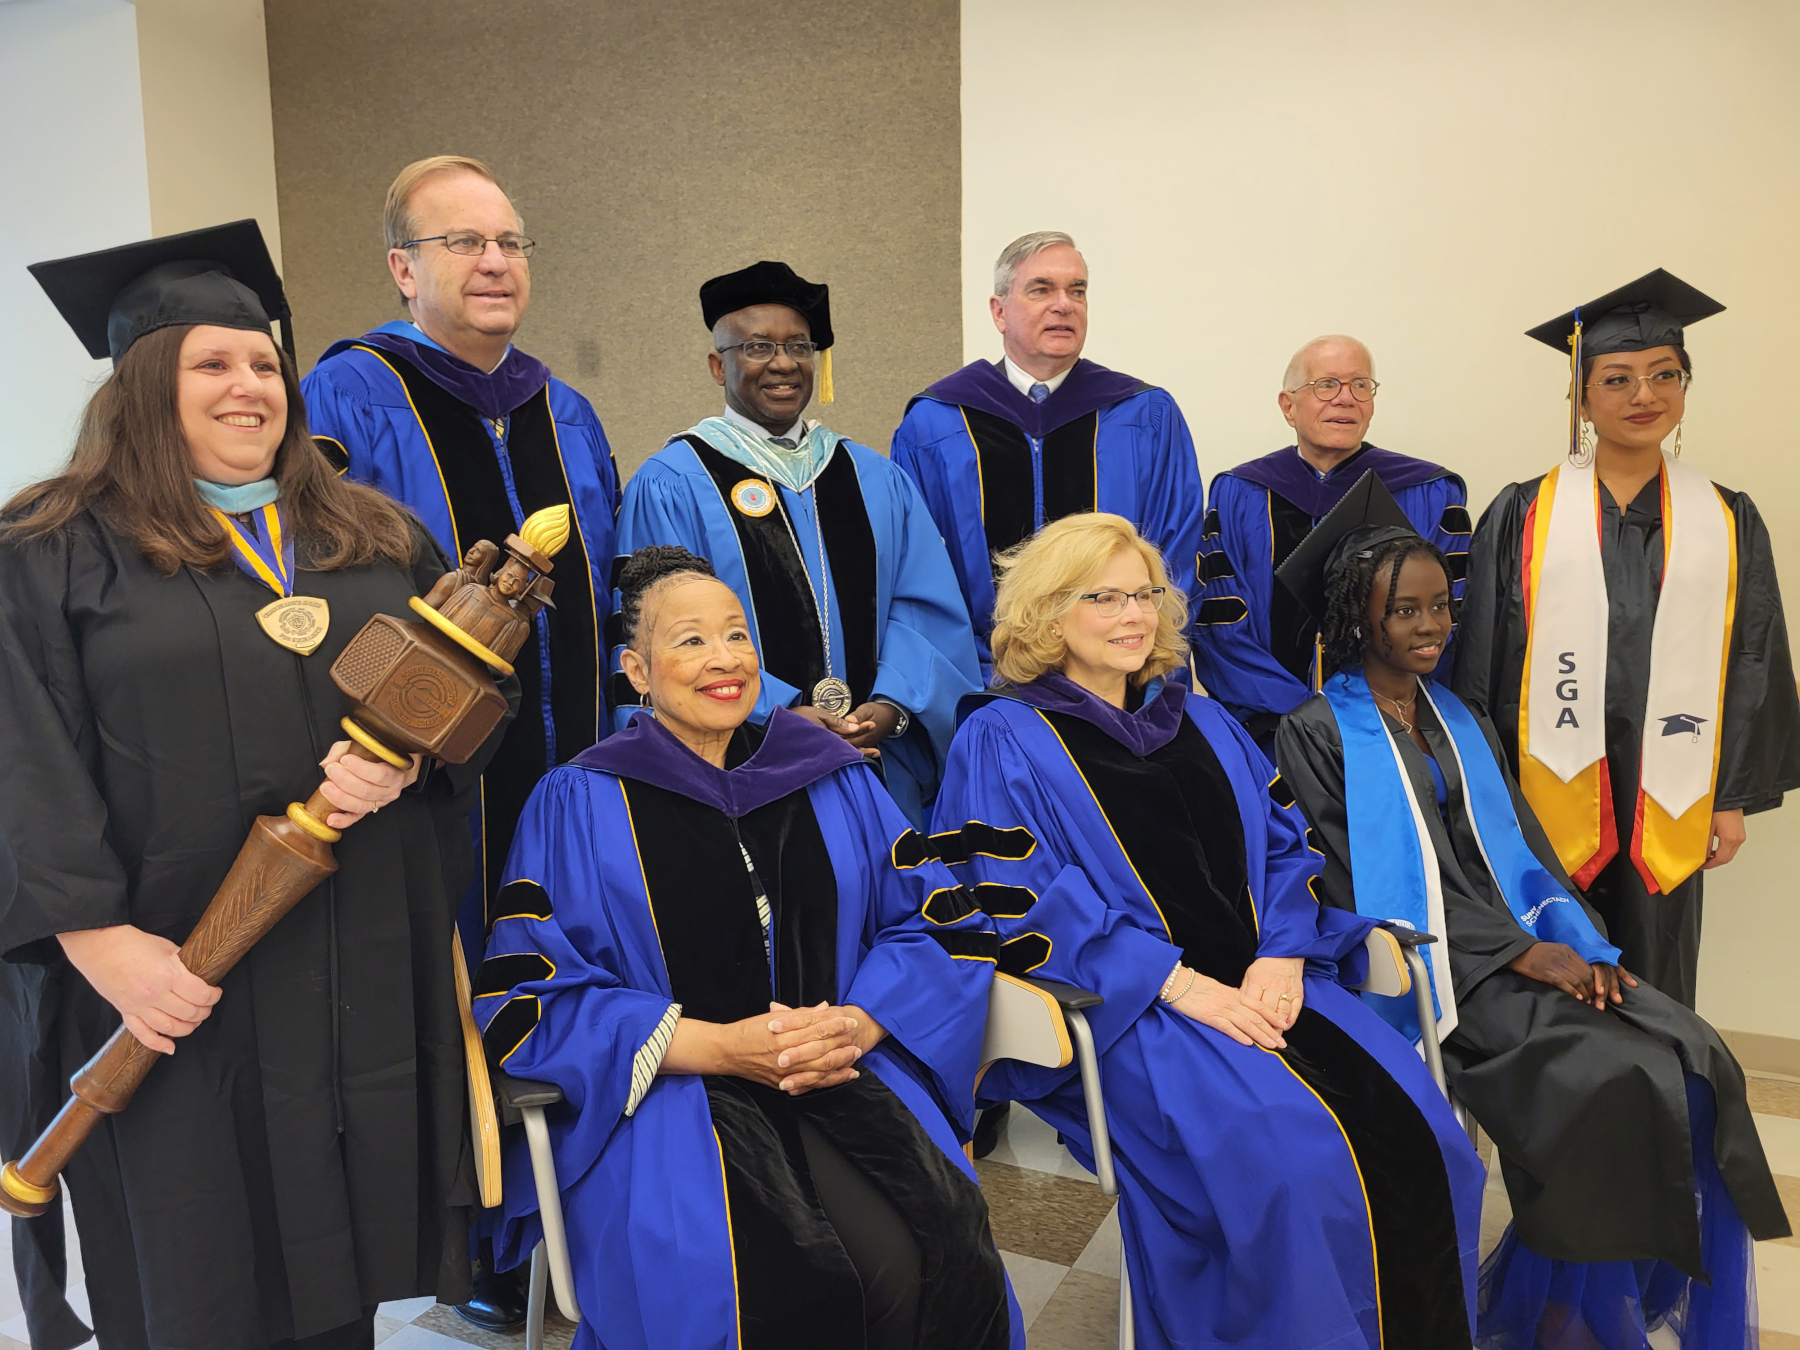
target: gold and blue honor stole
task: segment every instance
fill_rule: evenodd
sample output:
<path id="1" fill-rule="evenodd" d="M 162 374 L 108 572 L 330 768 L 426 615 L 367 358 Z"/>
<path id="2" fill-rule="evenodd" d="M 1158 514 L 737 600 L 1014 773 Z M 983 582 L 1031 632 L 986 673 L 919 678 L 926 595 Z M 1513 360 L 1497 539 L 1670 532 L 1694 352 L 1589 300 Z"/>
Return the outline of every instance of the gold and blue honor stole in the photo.
<path id="1" fill-rule="evenodd" d="M 256 618 L 266 634 L 278 644 L 303 656 L 319 648 L 328 630 L 329 612 L 325 599 L 293 595 L 294 541 L 278 502 L 271 502 L 247 514 L 245 523 L 216 507 L 208 507 L 222 527 L 234 561 L 239 569 L 274 592 L 278 599 L 257 612 Z"/>

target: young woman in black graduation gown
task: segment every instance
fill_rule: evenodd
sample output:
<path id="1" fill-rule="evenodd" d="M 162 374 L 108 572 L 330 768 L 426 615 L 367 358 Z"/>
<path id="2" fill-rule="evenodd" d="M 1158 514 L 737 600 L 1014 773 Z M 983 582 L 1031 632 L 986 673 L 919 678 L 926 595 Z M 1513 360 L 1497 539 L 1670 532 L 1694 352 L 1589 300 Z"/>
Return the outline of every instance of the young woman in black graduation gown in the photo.
<path id="1" fill-rule="evenodd" d="M 91 401 L 69 466 L 10 501 L 0 531 L 0 724 L 8 754 L 0 821 L 18 856 L 19 887 L 0 907 L 0 996 L 17 1028 L 0 1046 L 6 1156 L 16 1158 L 68 1095 L 68 1079 L 121 1023 L 164 1055 L 123 1113 L 107 1117 L 66 1169 L 100 1344 L 130 1350 L 369 1346 L 376 1303 L 413 1295 L 466 1296 L 468 1175 L 462 1053 L 449 955 L 455 897 L 468 877 L 462 819 L 485 753 L 462 767 L 400 770 L 345 755 L 330 665 L 371 615 L 405 610 L 446 568 L 430 538 L 384 497 L 336 478 L 307 435 L 295 371 L 269 338 L 264 295 L 184 263 L 151 275 L 111 309 L 117 368 Z M 214 989 L 187 972 L 174 954 L 223 879 L 255 815 L 280 813 L 319 782 L 323 765 L 339 870 L 295 907 Z M 17 1225 L 33 1344 L 62 1347 L 87 1339 L 61 1297 L 61 1209 Z M 256 567 L 329 606 L 328 631 L 309 655 L 277 644 L 256 617 L 276 596 Z M 232 531 L 264 549 L 256 564 L 229 545 Z"/>
<path id="2" fill-rule="evenodd" d="M 1695 1014 L 1607 960 L 1584 960 L 1570 942 L 1617 963 L 1599 918 L 1586 909 L 1506 766 L 1493 727 L 1430 679 L 1451 627 L 1449 576 L 1442 554 L 1407 528 L 1383 526 L 1349 532 L 1330 555 L 1328 612 L 1324 615 L 1326 688 L 1286 718 L 1276 740 L 1280 769 L 1312 825 L 1308 840 L 1324 855 L 1324 901 L 1371 916 L 1403 913 L 1403 871 L 1366 813 L 1392 801 L 1429 833 L 1430 851 L 1411 841 L 1416 826 L 1405 822 L 1399 837 L 1425 868 L 1435 866 L 1452 992 L 1455 1021 L 1442 1050 L 1449 1085 L 1498 1146 L 1515 1222 L 1483 1266 L 1476 1343 L 1487 1350 L 1645 1350 L 1646 1326 L 1674 1325 L 1686 1350 L 1753 1350 L 1756 1332 L 1751 1238 L 1782 1237 L 1789 1229 L 1747 1106 L 1743 1073 L 1716 1033 Z M 1526 900 L 1516 893 L 1534 878 L 1540 891 Z"/>
<path id="3" fill-rule="evenodd" d="M 1713 484 L 1681 458 L 1685 397 L 1692 375 L 1684 328 L 1724 307 L 1660 270 L 1586 306 L 1573 405 L 1589 428 L 1570 460 L 1544 475 L 1504 487 L 1483 515 L 1471 543 L 1453 680 L 1456 693 L 1491 716 L 1508 760 L 1586 899 L 1603 916 L 1627 966 L 1688 1007 L 1695 1006 L 1704 873 L 1730 862 L 1747 839 L 1745 817 L 1780 806 L 1784 792 L 1800 787 L 1800 705 L 1769 531 L 1749 494 Z M 1532 733 L 1528 647 L 1536 630 L 1536 650 L 1561 659 L 1543 708 L 1593 724 L 1598 768 L 1570 782 L 1533 763 L 1530 745 L 1554 735 L 1547 719 Z M 1576 642 L 1549 641 L 1540 615 L 1582 595 L 1585 575 L 1592 575 L 1604 627 L 1603 665 L 1586 661 Z M 1671 752 L 1695 754 L 1705 795 L 1693 803 L 1689 829 L 1667 830 L 1648 763 Z M 1554 521 L 1577 474 L 1598 522 L 1581 517 L 1588 550 L 1598 529 L 1598 560 L 1556 549 Z M 1713 573 L 1700 572 L 1701 599 L 1684 605 L 1683 567 L 1670 561 L 1701 524 L 1722 523 Z M 1696 698 L 1690 680 L 1670 679 L 1661 668 L 1692 649 L 1721 686 L 1716 696 Z M 1573 312 L 1530 332 L 1567 359 L 1576 316 Z M 1708 632 L 1706 619 L 1729 615 L 1721 635 Z M 1599 835 L 1585 819 L 1598 805 Z M 1684 835 L 1672 848 L 1657 838 Z"/>

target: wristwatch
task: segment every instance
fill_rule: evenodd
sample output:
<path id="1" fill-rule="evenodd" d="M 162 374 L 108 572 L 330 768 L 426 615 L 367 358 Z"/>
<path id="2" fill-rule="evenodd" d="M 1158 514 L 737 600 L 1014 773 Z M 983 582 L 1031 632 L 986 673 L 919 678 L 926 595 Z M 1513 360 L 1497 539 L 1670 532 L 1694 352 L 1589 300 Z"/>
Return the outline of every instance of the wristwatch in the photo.
<path id="1" fill-rule="evenodd" d="M 887 739 L 896 739 L 906 734 L 910 724 L 910 713 L 893 699 L 878 695 L 873 700 L 893 707 L 898 715 L 898 720 L 893 730 L 888 733 Z"/>

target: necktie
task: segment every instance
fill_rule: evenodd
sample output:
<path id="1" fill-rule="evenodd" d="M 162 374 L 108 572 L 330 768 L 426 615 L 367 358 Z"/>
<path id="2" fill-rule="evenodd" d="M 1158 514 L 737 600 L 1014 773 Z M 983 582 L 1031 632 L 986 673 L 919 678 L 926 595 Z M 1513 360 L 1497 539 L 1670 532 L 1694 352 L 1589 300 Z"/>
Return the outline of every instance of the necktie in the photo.
<path id="1" fill-rule="evenodd" d="M 1033 402 L 1041 404 L 1049 397 L 1051 391 L 1046 383 L 1039 382 L 1033 384 L 1030 388 L 1029 395 Z"/>
<path id="2" fill-rule="evenodd" d="M 797 448 L 797 442 L 791 438 L 785 437 L 775 437 L 770 439 L 770 444 L 775 447 L 785 450 L 793 450 Z"/>

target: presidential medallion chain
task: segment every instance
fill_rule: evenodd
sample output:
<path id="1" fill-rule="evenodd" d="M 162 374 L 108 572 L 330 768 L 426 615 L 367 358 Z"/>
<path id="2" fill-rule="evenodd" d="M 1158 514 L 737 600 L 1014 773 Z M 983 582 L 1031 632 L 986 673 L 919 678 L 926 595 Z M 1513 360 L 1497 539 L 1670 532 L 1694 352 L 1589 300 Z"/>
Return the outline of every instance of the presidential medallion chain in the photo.
<path id="1" fill-rule="evenodd" d="M 852 710 L 852 695 L 848 684 L 834 675 L 831 647 L 830 618 L 830 581 L 827 570 L 828 562 L 822 530 L 821 508 L 814 482 L 814 521 L 820 567 L 820 585 L 814 585 L 809 569 L 803 565 L 819 622 L 826 673 L 825 678 L 817 682 L 811 692 L 811 705 L 834 716 L 844 717 Z M 801 555 L 801 548 L 793 521 L 778 491 L 774 493 L 797 554 Z"/>

